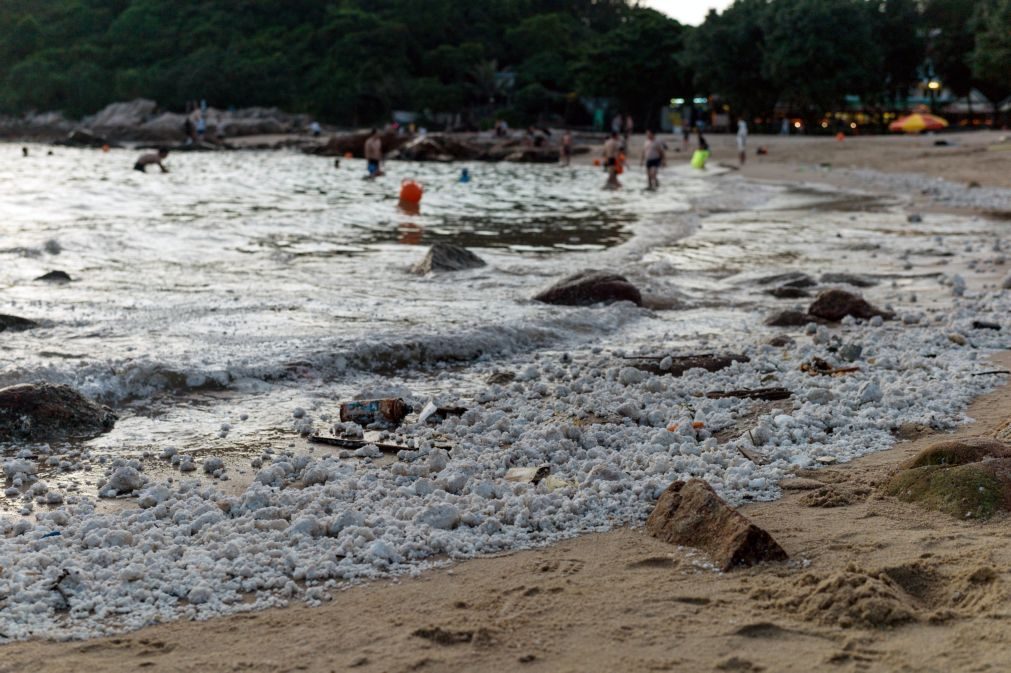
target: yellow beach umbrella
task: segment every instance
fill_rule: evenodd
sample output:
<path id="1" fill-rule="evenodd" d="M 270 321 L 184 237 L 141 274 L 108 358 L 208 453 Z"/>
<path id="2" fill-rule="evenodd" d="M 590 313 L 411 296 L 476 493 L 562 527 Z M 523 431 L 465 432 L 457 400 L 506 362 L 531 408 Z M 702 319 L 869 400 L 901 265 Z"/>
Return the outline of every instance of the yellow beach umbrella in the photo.
<path id="1" fill-rule="evenodd" d="M 947 127 L 948 123 L 945 119 L 931 114 L 923 113 L 914 113 L 901 118 L 893 122 L 889 126 L 889 130 L 898 132 L 913 133 L 918 133 L 925 130 L 930 131 L 940 130 Z"/>

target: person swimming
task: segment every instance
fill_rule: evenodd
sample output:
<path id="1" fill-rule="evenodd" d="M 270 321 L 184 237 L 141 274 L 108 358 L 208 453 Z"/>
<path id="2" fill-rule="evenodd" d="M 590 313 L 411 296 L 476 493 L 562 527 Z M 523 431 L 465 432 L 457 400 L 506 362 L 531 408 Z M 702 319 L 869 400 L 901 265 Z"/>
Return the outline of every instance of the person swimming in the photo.
<path id="1" fill-rule="evenodd" d="M 148 165 L 157 165 L 163 173 L 167 173 L 168 169 L 163 165 L 163 160 L 168 156 L 169 152 L 166 148 L 161 148 L 155 153 L 150 153 L 140 156 L 137 160 L 134 166 L 134 170 L 145 172 Z"/>

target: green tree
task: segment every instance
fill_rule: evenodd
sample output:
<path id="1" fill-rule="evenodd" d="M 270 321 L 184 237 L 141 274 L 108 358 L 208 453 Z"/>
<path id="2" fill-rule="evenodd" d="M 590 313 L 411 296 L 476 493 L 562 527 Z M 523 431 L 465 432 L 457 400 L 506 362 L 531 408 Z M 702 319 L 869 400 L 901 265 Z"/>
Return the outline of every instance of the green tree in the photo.
<path id="1" fill-rule="evenodd" d="M 872 33 L 868 6 L 859 0 L 775 0 L 761 21 L 766 38 L 762 73 L 772 81 L 785 99 L 813 123 L 817 114 L 840 106 L 847 94 L 866 94 L 877 89 L 883 54 Z"/>
<path id="2" fill-rule="evenodd" d="M 975 45 L 968 58 L 976 87 L 988 98 L 993 108 L 993 121 L 995 126 L 999 123 L 1000 103 L 1011 94 L 1011 0 L 987 0 L 978 4 L 972 20 L 972 25 L 976 33 Z"/>
<path id="3" fill-rule="evenodd" d="M 684 29 L 679 23 L 651 9 L 634 8 L 617 28 L 598 37 L 588 47 L 581 66 L 581 89 L 590 95 L 614 98 L 623 111 L 632 113 L 640 125 L 652 126 L 658 123 L 661 109 L 676 94 L 690 88 L 678 57 L 683 45 Z"/>
<path id="4" fill-rule="evenodd" d="M 771 113 L 780 94 L 776 86 L 764 72 L 765 33 L 762 25 L 767 6 L 766 0 L 737 0 L 720 15 L 711 9 L 703 24 L 689 35 L 684 55 L 685 62 L 694 73 L 695 90 L 704 94 L 717 94 L 729 104 L 734 114 L 744 117 L 765 116 Z"/>

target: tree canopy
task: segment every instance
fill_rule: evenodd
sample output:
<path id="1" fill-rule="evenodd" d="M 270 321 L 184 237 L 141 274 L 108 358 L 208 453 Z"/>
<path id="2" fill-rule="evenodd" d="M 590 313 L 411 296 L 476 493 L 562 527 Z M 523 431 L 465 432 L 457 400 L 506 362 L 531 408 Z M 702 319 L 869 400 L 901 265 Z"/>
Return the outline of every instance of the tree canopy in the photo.
<path id="1" fill-rule="evenodd" d="M 811 114 L 834 108 L 847 94 L 894 103 L 920 78 L 925 56 L 952 90 L 963 95 L 972 85 L 991 97 L 1008 95 L 1008 17 L 1011 0 L 737 0 L 722 13 L 711 12 L 698 29 L 686 26 L 630 0 L 115 0 L 0 0 L 0 112 L 59 109 L 74 117 L 90 113 L 113 101 L 146 96 L 171 109 L 182 109 L 188 100 L 205 99 L 218 107 L 262 105 L 309 113 L 336 123 L 363 124 L 389 119 L 393 110 L 412 110 L 437 119 L 450 115 L 472 126 L 500 116 L 515 124 L 542 121 L 588 122 L 589 114 L 581 99 L 609 100 L 612 111 L 631 112 L 640 125 L 657 123 L 660 108 L 672 98 L 717 94 L 738 114 L 763 115 L 779 101 Z"/>

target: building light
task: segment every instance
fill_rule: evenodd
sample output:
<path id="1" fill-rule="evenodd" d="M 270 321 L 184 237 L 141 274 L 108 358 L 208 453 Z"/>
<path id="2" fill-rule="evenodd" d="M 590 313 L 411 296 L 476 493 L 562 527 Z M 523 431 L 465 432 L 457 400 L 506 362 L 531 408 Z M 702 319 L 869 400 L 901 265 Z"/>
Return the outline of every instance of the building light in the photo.
<path id="1" fill-rule="evenodd" d="M 678 97 L 679 98 L 673 98 L 671 102 L 673 104 L 671 105 L 679 106 L 684 104 L 686 99 L 682 98 Z"/>
<path id="2" fill-rule="evenodd" d="M 822 121 L 821 123 L 821 127 L 823 128 L 827 128 L 828 126 L 828 122 L 826 121 Z"/>
<path id="3" fill-rule="evenodd" d="M 693 99 L 693 103 L 696 104 L 706 104 L 708 101 L 708 99 L 704 97 L 697 97 Z"/>
<path id="4" fill-rule="evenodd" d="M 928 82 L 927 87 L 932 90 L 936 90 L 940 89 L 941 85 L 939 81 L 934 80 L 932 80 Z"/>
<path id="5" fill-rule="evenodd" d="M 794 127 L 798 129 L 802 128 L 800 127 L 802 126 L 800 121 L 796 121 L 795 123 L 794 121 Z"/>
<path id="6" fill-rule="evenodd" d="M 857 128 L 857 124 L 855 122 L 851 122 L 850 124 L 850 128 L 852 129 L 856 129 Z"/>

